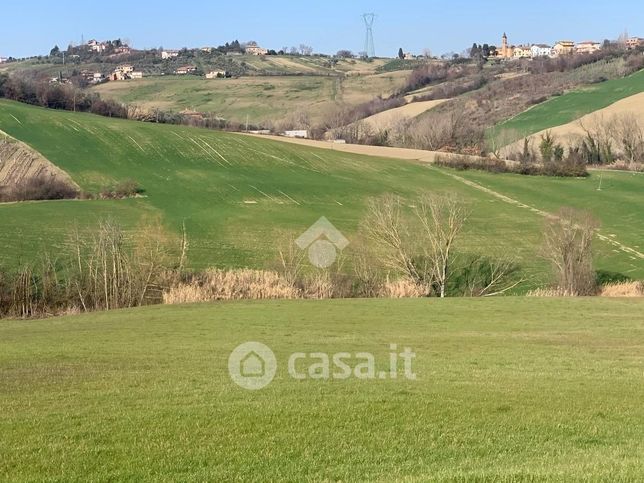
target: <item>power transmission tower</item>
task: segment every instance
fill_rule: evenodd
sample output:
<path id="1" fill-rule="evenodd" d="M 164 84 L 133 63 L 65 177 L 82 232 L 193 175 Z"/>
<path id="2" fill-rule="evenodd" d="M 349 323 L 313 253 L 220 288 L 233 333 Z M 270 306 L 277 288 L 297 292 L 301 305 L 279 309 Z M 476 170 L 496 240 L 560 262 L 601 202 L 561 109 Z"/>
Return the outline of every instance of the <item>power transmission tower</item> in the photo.
<path id="1" fill-rule="evenodd" d="M 376 18 L 376 14 L 372 13 L 365 13 L 363 16 L 366 28 L 366 35 L 364 52 L 366 57 L 371 58 L 375 57 L 375 49 L 373 31 L 373 26 Z"/>

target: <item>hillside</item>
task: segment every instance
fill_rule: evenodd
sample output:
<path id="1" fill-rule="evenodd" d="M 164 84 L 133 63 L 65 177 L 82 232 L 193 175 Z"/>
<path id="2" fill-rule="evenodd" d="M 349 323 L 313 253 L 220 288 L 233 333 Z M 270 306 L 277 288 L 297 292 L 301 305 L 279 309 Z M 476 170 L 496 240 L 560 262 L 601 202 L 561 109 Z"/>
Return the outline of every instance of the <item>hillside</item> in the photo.
<path id="1" fill-rule="evenodd" d="M 63 201 L 0 206 L 0 242 L 4 248 L 0 261 L 12 265 L 45 249 L 52 250 L 64 243 L 71 228 L 92 226 L 99 218 L 112 217 L 131 229 L 143 218 L 160 217 L 168 228 L 177 232 L 185 220 L 190 240 L 189 257 L 192 267 L 219 266 L 270 266 L 276 260 L 279 241 L 285 231 L 298 235 L 324 215 L 349 237 L 356 233 L 368 198 L 392 191 L 410 199 L 420 191 L 449 191 L 462 197 L 473 210 L 460 250 L 515 255 L 529 277 L 526 287 L 547 283 L 545 262 L 537 257 L 543 218 L 538 209 L 556 211 L 560 205 L 591 206 L 604 223 L 602 230 L 610 239 L 599 240 L 598 269 L 622 272 L 635 278 L 644 276 L 643 260 L 612 243 L 612 239 L 637 251 L 644 236 L 643 212 L 637 198 L 644 188 L 644 177 L 623 173 L 605 173 L 603 192 L 596 192 L 597 179 L 555 179 L 514 176 L 480 177 L 479 187 L 467 180 L 479 174 L 456 174 L 417 162 L 371 157 L 233 134 L 183 127 L 141 123 L 42 109 L 4 101 L 0 105 L 0 128 L 40 152 L 72 177 L 84 190 L 95 191 L 118 180 L 134 179 L 145 189 L 144 197 L 119 201 Z M 495 184 L 499 193 L 511 194 L 518 203 L 512 203 L 481 188 Z M 533 211 L 520 205 L 520 200 L 533 207 Z M 536 194 L 548 190 L 548 199 Z M 533 191 L 536 196 L 525 199 Z"/>
<path id="2" fill-rule="evenodd" d="M 514 481 L 523 480 L 574 481 L 580 477 L 598 481 L 637 481 L 644 471 L 642 384 L 644 300 L 503 298 L 499 299 L 375 300 L 245 303 L 148 308 L 37 321 L 0 321 L 0 479 L 11 481 L 83 481 L 88 479 L 122 481 L 163 480 L 198 481 L 378 481 L 403 480 Z M 295 380 L 288 375 L 287 360 L 293 352 L 373 353 L 378 371 L 388 370 L 390 344 L 415 351 L 412 368 L 417 380 L 406 379 L 400 366 L 398 379 Z M 228 374 L 228 356 L 241 342 L 259 340 L 274 351 L 278 365 L 276 379 L 262 391 L 248 392 L 235 385 Z M 300 372 L 319 359 L 308 359 L 297 364 Z"/>
<path id="3" fill-rule="evenodd" d="M 212 80 L 191 76 L 180 77 L 176 76 L 156 77 L 120 82 L 110 82 L 91 89 L 104 97 L 150 109 L 156 108 L 178 112 L 187 109 L 213 113 L 230 121 L 244 122 L 248 119 L 252 123 L 277 122 L 298 111 L 308 113 L 313 121 L 318 121 L 325 111 L 339 103 L 356 104 L 368 101 L 380 94 L 386 96 L 404 84 L 406 72 L 353 76 L 348 77 L 331 75 L 283 76 L 255 76 Z"/>
<path id="4" fill-rule="evenodd" d="M 615 118 L 626 118 L 628 122 L 635 121 L 644 127 L 644 92 L 625 98 L 612 104 L 607 107 L 594 111 L 566 124 L 551 127 L 530 135 L 534 147 L 536 148 L 540 139 L 548 132 L 554 136 L 556 140 L 566 147 L 577 145 L 587 135 L 585 130 L 588 129 L 594 131 L 606 124 L 612 123 Z M 523 140 L 519 140 L 505 147 L 503 153 L 521 152 L 524 144 Z"/>
<path id="5" fill-rule="evenodd" d="M 605 108 L 623 99 L 644 92 L 644 69 L 627 77 L 611 80 L 594 85 L 586 86 L 564 94 L 537 105 L 509 120 L 498 125 L 495 129 L 497 135 L 502 136 L 508 143 L 550 128 L 570 123 L 586 115 Z"/>

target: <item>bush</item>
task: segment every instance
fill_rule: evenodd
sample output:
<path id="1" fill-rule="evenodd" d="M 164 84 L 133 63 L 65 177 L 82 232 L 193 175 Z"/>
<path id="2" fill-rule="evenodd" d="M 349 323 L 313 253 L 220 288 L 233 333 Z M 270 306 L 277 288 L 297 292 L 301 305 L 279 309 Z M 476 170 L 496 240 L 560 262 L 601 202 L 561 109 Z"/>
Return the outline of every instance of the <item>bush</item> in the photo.
<path id="1" fill-rule="evenodd" d="M 24 179 L 17 184 L 0 190 L 0 202 L 27 201 L 50 200 L 73 199 L 77 198 L 79 194 L 78 190 L 69 183 L 52 175 L 42 173 L 42 174 L 29 178 Z"/>
<path id="2" fill-rule="evenodd" d="M 103 199 L 122 199 L 134 197 L 145 192 L 135 180 L 130 179 L 128 180 L 121 181 L 114 185 L 102 189 L 99 196 Z"/>

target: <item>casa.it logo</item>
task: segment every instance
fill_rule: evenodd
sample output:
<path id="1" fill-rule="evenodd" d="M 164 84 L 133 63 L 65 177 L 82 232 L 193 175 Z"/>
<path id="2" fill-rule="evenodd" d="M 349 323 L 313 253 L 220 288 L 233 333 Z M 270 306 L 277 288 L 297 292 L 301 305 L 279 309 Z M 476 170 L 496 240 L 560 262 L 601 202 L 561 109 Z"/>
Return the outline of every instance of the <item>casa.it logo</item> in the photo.
<path id="1" fill-rule="evenodd" d="M 308 250 L 308 258 L 312 265 L 318 268 L 325 269 L 331 267 L 335 262 L 337 258 L 337 250 L 343 251 L 349 244 L 349 240 L 326 218 L 322 217 L 294 242 L 302 250 Z"/>
<path id="2" fill-rule="evenodd" d="M 269 385 L 274 379 L 277 369 L 277 362 L 274 354 L 270 348 L 263 344 L 258 342 L 248 342 L 239 346 L 233 351 L 229 357 L 228 364 L 229 373 L 231 378 L 236 384 L 245 389 L 252 390 L 259 390 Z"/>

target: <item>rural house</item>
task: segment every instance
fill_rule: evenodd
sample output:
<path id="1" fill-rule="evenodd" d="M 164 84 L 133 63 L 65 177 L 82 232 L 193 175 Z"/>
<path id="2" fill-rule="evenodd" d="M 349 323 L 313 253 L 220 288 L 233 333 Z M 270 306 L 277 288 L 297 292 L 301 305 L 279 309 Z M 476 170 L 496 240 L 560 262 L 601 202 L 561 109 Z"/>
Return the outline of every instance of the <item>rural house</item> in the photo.
<path id="1" fill-rule="evenodd" d="M 569 55 L 574 53 L 575 47 L 575 43 L 572 41 L 558 41 L 553 48 L 554 53 L 556 56 Z"/>
<path id="2" fill-rule="evenodd" d="M 637 37 L 633 37 L 628 39 L 627 38 L 626 44 L 628 49 L 635 49 L 639 47 L 643 47 L 644 45 L 644 39 L 642 38 Z"/>
<path id="3" fill-rule="evenodd" d="M 164 60 L 168 60 L 173 58 L 177 58 L 179 55 L 179 51 L 177 50 L 165 50 L 161 52 L 161 58 Z"/>
<path id="4" fill-rule="evenodd" d="M 130 79 L 131 75 L 134 71 L 134 67 L 128 64 L 124 64 L 118 66 L 113 73 L 110 80 L 116 81 L 120 81 Z"/>
<path id="5" fill-rule="evenodd" d="M 596 52 L 601 49 L 601 44 L 597 42 L 591 41 L 585 41 L 580 43 L 575 46 L 575 52 L 578 54 L 588 54 Z"/>
<path id="6" fill-rule="evenodd" d="M 196 72 L 197 71 L 197 67 L 193 65 L 187 65 L 185 66 L 179 67 L 175 72 L 176 75 L 185 75 Z"/>
<path id="7" fill-rule="evenodd" d="M 205 77 L 207 78 L 205 79 L 218 79 L 227 77 L 227 71 L 223 70 L 213 70 L 215 71 L 210 71 L 206 73 Z"/>
<path id="8" fill-rule="evenodd" d="M 87 43 L 87 45 L 92 52 L 101 53 L 105 51 L 107 47 L 107 44 L 103 42 L 99 42 L 93 39 Z"/>
<path id="9" fill-rule="evenodd" d="M 258 56 L 265 56 L 268 54 L 268 50 L 264 48 L 262 48 L 256 44 L 255 43 L 251 43 L 246 46 L 245 50 L 246 54 Z"/>

